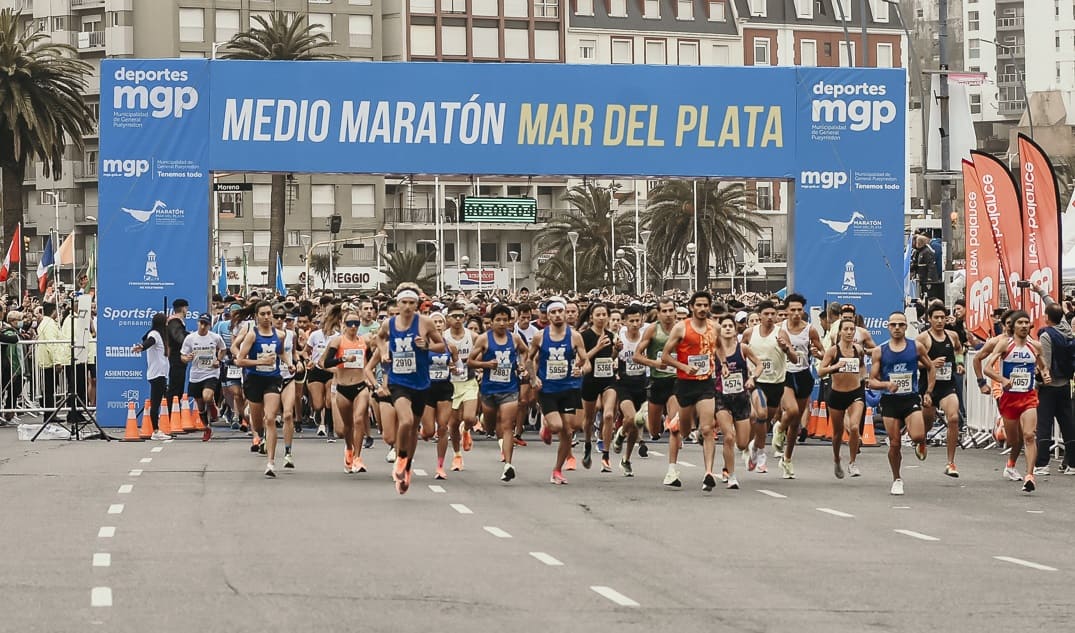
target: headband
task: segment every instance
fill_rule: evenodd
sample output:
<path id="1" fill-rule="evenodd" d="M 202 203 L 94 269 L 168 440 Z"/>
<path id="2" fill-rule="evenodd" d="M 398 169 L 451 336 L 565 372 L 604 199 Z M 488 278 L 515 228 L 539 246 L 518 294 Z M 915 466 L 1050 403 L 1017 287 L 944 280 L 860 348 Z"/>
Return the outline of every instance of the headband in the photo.
<path id="1" fill-rule="evenodd" d="M 404 289 L 399 292 L 396 296 L 396 300 L 411 299 L 416 301 L 420 300 L 418 294 L 412 290 L 408 289 Z"/>
<path id="2" fill-rule="evenodd" d="M 564 310 L 566 309 L 566 305 L 562 302 L 558 301 L 553 301 L 548 304 L 547 309 L 550 312 L 557 309 Z"/>

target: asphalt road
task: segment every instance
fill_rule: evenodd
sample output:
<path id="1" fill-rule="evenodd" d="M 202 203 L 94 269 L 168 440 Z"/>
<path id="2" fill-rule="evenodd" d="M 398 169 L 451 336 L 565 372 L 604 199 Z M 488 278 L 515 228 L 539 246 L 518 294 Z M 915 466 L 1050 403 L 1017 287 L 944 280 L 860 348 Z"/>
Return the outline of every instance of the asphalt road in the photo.
<path id="1" fill-rule="evenodd" d="M 813 441 L 796 452 L 797 480 L 782 480 L 775 465 L 766 476 L 740 472 L 741 490 L 701 492 L 701 448 L 685 448 L 684 488 L 673 491 L 660 486 L 666 465 L 664 444 L 648 459 L 634 459 L 634 479 L 592 470 L 567 473 L 570 486 L 549 485 L 553 451 L 536 440 L 516 452 L 517 481 L 502 485 L 494 442 L 479 442 L 466 457 L 466 471 L 434 482 L 434 445 L 420 445 L 412 491 L 401 497 L 393 490 L 381 443 L 367 453 L 368 474 L 344 475 L 341 444 L 306 438 L 296 442 L 297 470 L 267 481 L 245 438 L 125 444 L 17 441 L 14 429 L 0 429 L 0 529 L 6 542 L 0 565 L 0 631 L 214 632 L 219 631 L 548 631 L 579 627 L 618 631 L 993 631 L 1066 627 L 1075 613 L 1074 477 L 1039 477 L 1039 491 L 1029 497 L 999 476 L 1004 459 L 996 452 L 964 451 L 958 455 L 962 479 L 945 478 L 939 448 L 921 466 L 905 448 L 905 497 L 891 497 L 883 447 L 869 450 L 860 460 L 864 477 L 837 481 L 832 477 L 830 450 Z"/>

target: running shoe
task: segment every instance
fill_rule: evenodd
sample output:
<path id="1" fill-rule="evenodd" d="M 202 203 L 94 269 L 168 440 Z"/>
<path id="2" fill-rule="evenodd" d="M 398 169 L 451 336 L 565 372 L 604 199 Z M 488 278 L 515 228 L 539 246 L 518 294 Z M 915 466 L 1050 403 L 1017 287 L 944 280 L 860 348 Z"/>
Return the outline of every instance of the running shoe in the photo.
<path id="1" fill-rule="evenodd" d="M 1022 487 L 1022 491 L 1028 493 L 1034 492 L 1036 488 L 1034 476 L 1032 474 L 1026 476 Z"/>
<path id="2" fill-rule="evenodd" d="M 527 447 L 527 442 L 520 436 L 513 436 L 513 442 L 515 446 L 523 447 Z"/>
<path id="3" fill-rule="evenodd" d="M 552 433 L 550 428 L 546 424 L 542 424 L 539 434 L 542 441 L 547 445 L 551 445 L 552 441 Z M 464 443 L 465 441 L 465 436 L 464 437 Z"/>
<path id="4" fill-rule="evenodd" d="M 640 440 L 638 446 L 638 456 L 641 458 L 648 458 L 649 452 L 648 447 L 645 442 Z"/>
<path id="5" fill-rule="evenodd" d="M 774 456 L 778 456 L 783 454 L 786 438 L 786 434 L 784 431 L 780 422 L 775 422 L 773 430 L 773 440 L 772 444 L 774 451 Z"/>
<path id="6" fill-rule="evenodd" d="M 212 436 L 212 431 L 210 426 L 206 424 L 206 428 L 203 432 L 202 442 L 207 442 L 211 440 Z"/>
<path id="7" fill-rule="evenodd" d="M 663 483 L 663 485 L 671 487 L 681 487 L 682 483 L 681 483 L 679 471 L 673 468 L 670 468 L 665 477 Z"/>
<path id="8" fill-rule="evenodd" d="M 726 488 L 733 490 L 738 490 L 740 486 L 736 476 L 734 474 L 729 477 L 727 483 Z"/>
<path id="9" fill-rule="evenodd" d="M 583 460 L 582 462 L 585 469 L 590 469 L 592 465 L 592 444 L 588 442 L 585 444 Z"/>
<path id="10" fill-rule="evenodd" d="M 703 491 L 708 492 L 712 491 L 716 484 L 716 480 L 712 473 L 706 473 L 703 479 L 702 488 Z"/>
<path id="11" fill-rule="evenodd" d="M 601 472 L 604 473 L 612 472 L 612 467 L 611 469 L 610 463 L 608 459 L 602 458 L 601 461 Z"/>
<path id="12" fill-rule="evenodd" d="M 435 479 L 440 480 L 446 480 L 447 476 L 442 466 L 436 469 Z"/>
<path id="13" fill-rule="evenodd" d="M 726 484 L 729 480 L 729 472 L 727 468 L 722 468 L 721 475 L 721 482 Z"/>
<path id="14" fill-rule="evenodd" d="M 672 433 L 679 432 L 679 415 L 678 413 L 671 418 L 667 419 L 665 423 L 665 429 Z"/>
<path id="15" fill-rule="evenodd" d="M 239 423 L 239 430 L 242 432 L 250 434 L 251 432 L 249 425 L 244 421 Z"/>
<path id="16" fill-rule="evenodd" d="M 569 483 L 563 475 L 561 471 L 553 470 L 550 480 L 550 483 L 556 485 L 566 485 Z"/>
<path id="17" fill-rule="evenodd" d="M 360 456 L 356 456 L 352 465 L 351 472 L 356 474 L 366 472 L 366 468 Z"/>
<path id="18" fill-rule="evenodd" d="M 345 469 L 345 473 L 351 474 L 352 470 L 351 470 L 354 460 L 354 453 L 353 449 L 345 449 L 345 457 L 344 461 Z"/>
<path id="19" fill-rule="evenodd" d="M 1019 473 L 1013 466 L 1006 466 L 1003 472 L 1003 477 L 1011 481 L 1022 481 L 1023 477 Z"/>
<path id="20" fill-rule="evenodd" d="M 1061 474 L 1066 475 L 1075 475 L 1075 467 L 1070 466 L 1066 466 L 1061 472 Z"/>
<path id="21" fill-rule="evenodd" d="M 602 453 L 606 450 L 604 441 L 602 439 L 598 439 L 597 442 L 597 450 Z"/>
<path id="22" fill-rule="evenodd" d="M 625 440 L 625 436 L 623 433 L 623 428 L 621 427 L 617 432 L 614 437 L 613 442 L 613 451 L 617 454 L 621 454 Z"/>
<path id="23" fill-rule="evenodd" d="M 620 463 L 621 470 L 624 477 L 632 477 L 634 476 L 632 467 L 631 462 L 623 458 Z"/>
<path id="24" fill-rule="evenodd" d="M 372 436 L 368 435 L 363 439 L 363 448 L 368 449 L 372 448 L 374 444 L 374 440 Z"/>
<path id="25" fill-rule="evenodd" d="M 208 419 L 204 422 L 207 426 L 218 420 L 219 416 L 219 410 L 214 402 L 211 401 L 207 403 L 207 415 Z"/>
<path id="26" fill-rule="evenodd" d="M 284 463 L 285 461 L 284 468 L 287 469 L 294 469 L 295 467 L 293 457 L 290 453 L 286 453 L 284 457 Z"/>
<path id="27" fill-rule="evenodd" d="M 845 472 L 841 462 L 837 460 L 834 464 L 834 474 L 837 479 L 843 479 L 845 476 Z"/>
<path id="28" fill-rule="evenodd" d="M 1040 467 L 1035 467 L 1033 470 L 1033 476 L 1047 476 L 1051 474 L 1050 470 L 1048 465 Z"/>
<path id="29" fill-rule="evenodd" d="M 768 473 L 767 466 L 767 456 L 764 450 L 760 450 L 756 458 L 756 463 L 755 472 L 762 474 Z"/>
<path id="30" fill-rule="evenodd" d="M 514 479 L 516 474 L 515 470 L 511 464 L 505 464 L 500 480 L 504 482 L 509 482 Z"/>
<path id="31" fill-rule="evenodd" d="M 856 462 L 851 462 L 848 467 L 848 473 L 850 477 L 861 477 L 861 472 Z"/>
<path id="32" fill-rule="evenodd" d="M 258 453 L 261 455 L 266 455 L 267 453 L 267 449 L 266 444 L 268 443 L 263 440 L 259 442 L 258 449 Z"/>
<path id="33" fill-rule="evenodd" d="M 899 496 L 904 495 L 904 485 L 901 479 L 896 479 L 892 484 L 890 491 L 891 495 Z"/>
<path id="34" fill-rule="evenodd" d="M 698 430 L 693 430 L 688 437 L 688 441 L 697 444 L 702 444 L 702 439 Z"/>
<path id="35" fill-rule="evenodd" d="M 325 424 L 318 424 L 316 435 L 319 437 L 327 437 L 327 432 Z"/>
<path id="36" fill-rule="evenodd" d="M 337 439 L 335 435 L 333 434 L 328 437 L 326 441 L 328 442 L 326 443 L 336 443 Z"/>
<path id="37" fill-rule="evenodd" d="M 171 439 L 170 435 L 166 434 L 159 430 L 155 430 L 152 434 L 150 439 L 154 441 L 162 441 L 166 440 Z"/>
<path id="38" fill-rule="evenodd" d="M 259 445 L 261 442 L 259 436 L 255 434 L 252 439 L 252 443 L 250 447 L 250 453 L 259 453 Z"/>
<path id="39" fill-rule="evenodd" d="M 576 459 L 573 455 L 569 455 L 565 461 L 563 469 L 569 471 L 575 471 L 577 467 L 577 463 Z"/>
<path id="40" fill-rule="evenodd" d="M 464 430 L 462 433 L 462 447 L 464 451 L 470 451 L 473 447 L 473 438 L 470 430 Z"/>
<path id="41" fill-rule="evenodd" d="M 397 460 L 396 461 L 393 470 L 392 476 L 399 494 L 402 494 L 406 491 L 403 489 L 404 477 L 404 473 L 407 459 L 402 458 Z"/>
<path id="42" fill-rule="evenodd" d="M 781 459 L 779 463 L 782 473 L 782 477 L 785 479 L 795 479 L 794 467 L 792 461 L 788 459 Z"/>
<path id="43" fill-rule="evenodd" d="M 957 478 L 959 477 L 959 473 L 955 464 L 956 463 L 950 463 L 946 466 L 944 474 L 950 477 Z"/>
<path id="44" fill-rule="evenodd" d="M 453 457 L 450 470 L 455 471 L 462 471 L 464 468 L 463 457 L 458 455 Z"/>
<path id="45" fill-rule="evenodd" d="M 751 450 L 749 452 L 744 450 L 745 459 L 745 463 L 748 471 L 752 472 L 755 471 L 757 464 L 755 451 Z"/>
<path id="46" fill-rule="evenodd" d="M 390 447 L 386 454 L 385 459 L 386 463 L 395 463 L 397 455 L 394 447 Z"/>
<path id="47" fill-rule="evenodd" d="M 925 441 L 915 443 L 915 454 L 916 458 L 920 461 L 924 461 L 927 456 L 927 445 Z"/>
<path id="48" fill-rule="evenodd" d="M 268 462 L 265 469 L 264 476 L 268 478 L 275 478 L 276 476 L 274 464 L 272 462 Z"/>

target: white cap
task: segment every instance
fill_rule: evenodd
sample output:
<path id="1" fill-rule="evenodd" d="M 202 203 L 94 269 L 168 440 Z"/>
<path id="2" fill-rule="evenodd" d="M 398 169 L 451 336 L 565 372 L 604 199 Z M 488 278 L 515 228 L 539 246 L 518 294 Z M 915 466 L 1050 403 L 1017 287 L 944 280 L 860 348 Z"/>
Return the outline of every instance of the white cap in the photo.
<path id="1" fill-rule="evenodd" d="M 746 321 L 748 317 L 748 313 L 744 311 L 740 311 L 735 314 L 735 322 L 739 322 Z"/>

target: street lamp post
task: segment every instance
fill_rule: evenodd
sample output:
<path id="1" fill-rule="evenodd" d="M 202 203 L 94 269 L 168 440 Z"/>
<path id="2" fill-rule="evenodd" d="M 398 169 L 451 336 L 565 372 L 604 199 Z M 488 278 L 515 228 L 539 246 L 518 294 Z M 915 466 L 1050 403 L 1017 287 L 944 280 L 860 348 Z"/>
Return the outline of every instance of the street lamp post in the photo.
<path id="1" fill-rule="evenodd" d="M 310 245 L 312 240 L 312 236 L 308 234 L 301 234 L 300 239 L 303 250 L 303 256 L 302 258 L 307 267 L 306 273 L 304 277 L 304 297 L 309 297 L 309 267 Z"/>
<path id="2" fill-rule="evenodd" d="M 615 251 L 614 255 L 613 270 L 615 272 L 615 267 L 624 259 L 626 252 L 624 248 L 620 248 Z M 618 290 L 614 281 L 613 283 L 612 290 L 613 294 L 616 294 Z M 612 278 L 615 279 L 614 273 Z"/>
<path id="3" fill-rule="evenodd" d="M 461 268 L 459 272 L 461 274 L 469 267 L 470 259 L 468 255 L 462 255 L 460 259 Z M 461 291 L 462 287 L 462 277 L 458 281 Z"/>
<path id="4" fill-rule="evenodd" d="M 229 242 L 220 242 L 218 246 L 221 258 L 226 266 L 228 251 L 231 245 Z M 222 267 L 220 274 L 224 275 L 224 286 L 225 292 L 221 296 L 228 294 L 227 290 L 228 286 L 226 274 Z M 218 266 L 222 264 L 218 261 Z"/>
<path id="5" fill-rule="evenodd" d="M 610 244 L 609 248 L 610 260 L 610 277 L 612 289 L 615 293 L 616 283 L 615 260 L 616 255 L 615 234 L 615 210 L 611 210 L 607 216 L 610 221 Z M 610 191 L 610 199 L 612 199 L 612 195 Z"/>
<path id="6" fill-rule="evenodd" d="M 244 297 L 249 296 L 248 265 L 248 259 L 254 243 L 246 242 L 243 245 L 243 285 Z"/>
<path id="7" fill-rule="evenodd" d="M 573 290 L 576 294 L 578 291 L 577 268 L 577 244 L 579 236 L 579 233 L 575 231 L 569 231 L 567 234 L 572 246 L 572 260 L 573 264 L 572 268 L 573 276 Z"/>
<path id="8" fill-rule="evenodd" d="M 652 234 L 652 230 L 642 230 L 639 234 L 641 240 L 643 252 L 642 271 L 643 269 L 642 280 L 642 292 L 644 293 L 648 290 L 646 286 L 648 275 L 648 242 Z"/>
<path id="9" fill-rule="evenodd" d="M 689 257 L 690 269 L 691 272 L 689 289 L 693 292 L 696 281 L 695 274 L 696 276 L 697 254 L 697 248 L 695 243 L 691 242 L 686 245 L 686 251 Z"/>
<path id="10" fill-rule="evenodd" d="M 512 291 L 513 297 L 516 293 L 516 286 L 517 282 L 516 271 L 516 263 L 519 256 L 519 252 L 513 250 L 508 252 L 509 258 L 512 264 Z"/>

